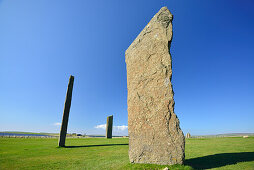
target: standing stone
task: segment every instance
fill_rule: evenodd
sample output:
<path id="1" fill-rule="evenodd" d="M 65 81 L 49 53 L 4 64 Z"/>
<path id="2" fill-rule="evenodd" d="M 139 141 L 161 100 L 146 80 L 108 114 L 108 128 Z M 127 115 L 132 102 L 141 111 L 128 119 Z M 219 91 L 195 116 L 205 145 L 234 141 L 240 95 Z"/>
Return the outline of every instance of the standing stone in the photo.
<path id="1" fill-rule="evenodd" d="M 106 132 L 106 138 L 112 138 L 113 123 L 113 115 L 107 117 Z"/>
<path id="2" fill-rule="evenodd" d="M 186 136 L 186 138 L 190 138 L 191 137 L 190 133 L 187 133 Z"/>
<path id="3" fill-rule="evenodd" d="M 171 81 L 172 73 L 172 61 L 170 53 L 170 47 L 172 39 L 172 23 L 173 17 L 167 7 L 163 7 L 152 19 L 129 47 L 126 51 L 125 56 L 127 68 L 128 105 L 128 121 L 129 143 L 129 156 L 130 162 L 135 163 L 165 164 L 169 165 L 174 164 L 183 164 L 185 156 L 185 137 L 179 126 L 179 121 L 174 111 L 174 105 L 175 103 L 173 97 L 174 93 L 172 87 Z"/>
<path id="4" fill-rule="evenodd" d="M 67 130 L 69 115 L 71 105 L 72 93 L 74 81 L 74 76 L 71 75 L 69 79 L 68 89 L 67 90 L 65 102 L 63 114 L 61 129 L 59 139 L 59 145 L 60 147 L 64 147 L 65 146 L 65 142 Z"/>

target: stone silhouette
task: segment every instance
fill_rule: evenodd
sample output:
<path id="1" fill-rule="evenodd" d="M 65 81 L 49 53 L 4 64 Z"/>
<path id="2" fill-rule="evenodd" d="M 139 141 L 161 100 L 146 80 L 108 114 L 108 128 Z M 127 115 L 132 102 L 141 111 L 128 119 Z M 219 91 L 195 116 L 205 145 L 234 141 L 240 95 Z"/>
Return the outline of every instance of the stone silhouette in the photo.
<path id="1" fill-rule="evenodd" d="M 107 117 L 106 132 L 106 138 L 112 138 L 113 123 L 113 115 Z"/>
<path id="2" fill-rule="evenodd" d="M 172 39 L 172 23 L 173 17 L 167 7 L 163 7 L 152 19 L 128 48 L 125 53 L 125 59 L 127 67 L 128 106 L 128 121 L 129 143 L 129 156 L 130 162 L 137 163 L 164 164 L 170 165 L 173 164 L 182 164 L 185 157 L 185 137 L 179 126 L 179 121 L 174 111 L 174 105 L 175 103 L 173 97 L 174 93 L 172 87 L 171 81 L 172 73 L 172 62 L 170 52 L 170 47 Z"/>
<path id="3" fill-rule="evenodd" d="M 72 93 L 74 81 L 74 76 L 71 75 L 69 79 L 69 82 L 67 90 L 65 102 L 63 114 L 62 123 L 60 132 L 59 141 L 59 145 L 60 147 L 64 147 L 65 146 L 65 142 L 67 130 L 69 115 L 71 105 Z"/>
<path id="4" fill-rule="evenodd" d="M 191 138 L 191 137 L 190 133 L 187 133 L 186 136 L 186 138 Z"/>

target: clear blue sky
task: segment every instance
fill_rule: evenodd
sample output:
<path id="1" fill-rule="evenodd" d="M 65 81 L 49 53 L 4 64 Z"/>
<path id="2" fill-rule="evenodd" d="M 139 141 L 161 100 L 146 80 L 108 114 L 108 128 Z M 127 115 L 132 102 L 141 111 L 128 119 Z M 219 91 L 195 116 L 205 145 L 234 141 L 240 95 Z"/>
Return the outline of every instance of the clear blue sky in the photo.
<path id="1" fill-rule="evenodd" d="M 127 87 L 126 78 L 125 51 L 140 32 L 161 7 L 167 6 L 174 16 L 173 24 L 174 36 L 171 48 L 173 61 L 173 86 L 175 93 L 175 111 L 180 120 L 182 130 L 186 133 L 197 134 L 212 134 L 236 132 L 254 132 L 254 9 L 254 4 L 252 0 L 238 1 L 234 0 L 186 1 L 177 0 L 161 1 L 156 0 L 152 1 L 143 0 L 121 1 L 117 0 L 113 1 L 96 0 L 92 1 L 34 0 L 15 1 L 0 0 L 0 131 L 11 130 L 41 132 L 59 132 L 58 124 L 61 120 L 68 81 L 70 74 L 74 75 L 75 79 L 68 131 L 73 132 L 93 134 L 104 134 L 104 130 L 95 126 L 105 124 L 107 116 L 113 114 L 115 129 L 114 134 L 127 134 L 126 126 L 128 117 L 127 108 Z"/>

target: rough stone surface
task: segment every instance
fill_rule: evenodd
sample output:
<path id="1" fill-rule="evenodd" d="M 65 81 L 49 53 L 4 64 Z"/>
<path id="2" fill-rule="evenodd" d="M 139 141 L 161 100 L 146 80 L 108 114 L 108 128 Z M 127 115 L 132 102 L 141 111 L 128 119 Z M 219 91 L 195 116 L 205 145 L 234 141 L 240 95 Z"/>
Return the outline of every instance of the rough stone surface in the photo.
<path id="1" fill-rule="evenodd" d="M 171 81 L 172 73 L 172 62 L 170 52 L 170 46 L 172 38 L 172 21 L 173 17 L 167 7 L 163 7 L 152 19 L 125 52 L 125 57 L 127 68 L 128 105 L 128 121 L 129 143 L 129 156 L 130 162 L 137 163 L 166 164 L 182 164 L 185 156 L 185 139 L 179 125 L 179 121 L 174 111 L 174 101 L 173 97 L 174 93 L 172 87 Z"/>
<path id="2" fill-rule="evenodd" d="M 69 115 L 71 105 L 72 93 L 74 81 L 74 76 L 71 75 L 69 79 L 69 80 L 66 96 L 64 108 L 62 122 L 60 133 L 59 140 L 59 145 L 60 147 L 64 147 L 65 146 L 65 142 L 67 130 Z"/>
<path id="3" fill-rule="evenodd" d="M 106 138 L 112 138 L 113 123 L 113 115 L 107 117 L 106 132 Z"/>

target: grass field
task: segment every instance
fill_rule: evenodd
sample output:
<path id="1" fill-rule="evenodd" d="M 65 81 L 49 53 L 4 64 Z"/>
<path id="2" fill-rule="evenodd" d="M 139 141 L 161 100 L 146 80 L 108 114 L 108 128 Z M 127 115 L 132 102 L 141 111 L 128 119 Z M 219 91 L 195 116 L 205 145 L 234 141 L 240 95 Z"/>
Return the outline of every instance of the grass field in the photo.
<path id="1" fill-rule="evenodd" d="M 170 169 L 234 169 L 241 170 L 250 169 L 254 170 L 254 137 L 244 138 L 235 138 L 204 138 L 198 139 L 192 138 L 186 140 L 186 160 L 185 165 L 164 166 L 144 164 L 130 164 L 128 158 L 128 138 L 115 138 L 111 139 L 97 138 L 68 138 L 66 141 L 67 148 L 57 148 L 57 138 L 0 138 L 0 169 L 81 169 L 162 169 L 166 167 Z"/>

